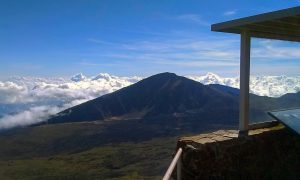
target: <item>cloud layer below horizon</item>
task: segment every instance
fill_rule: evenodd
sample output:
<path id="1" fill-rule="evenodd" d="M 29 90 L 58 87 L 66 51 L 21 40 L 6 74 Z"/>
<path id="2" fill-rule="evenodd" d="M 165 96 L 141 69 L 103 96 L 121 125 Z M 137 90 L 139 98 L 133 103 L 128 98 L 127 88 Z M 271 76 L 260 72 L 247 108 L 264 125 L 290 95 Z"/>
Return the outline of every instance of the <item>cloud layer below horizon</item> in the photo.
<path id="1" fill-rule="evenodd" d="M 4 81 L 0 81 L 0 130 L 21 126 L 25 126 L 44 121 L 50 116 L 70 107 L 77 105 L 105 94 L 110 93 L 134 83 L 144 78 L 142 77 L 120 77 L 102 73 L 93 77 L 87 77 L 81 74 L 77 74 L 70 79 L 60 78 L 48 78 L 26 77 L 14 77 Z M 252 93 L 266 96 L 277 97 L 287 93 L 292 93 L 300 91 L 300 77 L 274 76 L 256 76 L 251 78 L 250 87 Z M 224 78 L 212 73 L 201 76 L 185 76 L 191 79 L 198 81 L 204 84 L 219 84 L 239 88 L 239 78 L 235 77 L 231 78 Z"/>

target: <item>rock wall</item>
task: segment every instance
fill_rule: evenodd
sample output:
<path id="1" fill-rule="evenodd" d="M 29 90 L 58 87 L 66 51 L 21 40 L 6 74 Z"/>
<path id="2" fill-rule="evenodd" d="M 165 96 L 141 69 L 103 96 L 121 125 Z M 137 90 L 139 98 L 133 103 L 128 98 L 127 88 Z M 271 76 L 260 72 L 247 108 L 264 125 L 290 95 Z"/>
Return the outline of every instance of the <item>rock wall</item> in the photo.
<path id="1" fill-rule="evenodd" d="M 203 134 L 196 136 L 182 138 L 178 141 L 177 148 L 181 147 L 183 149 L 182 160 L 182 171 L 183 179 L 256 179 L 300 179 L 300 136 L 288 130 L 282 126 L 278 126 L 271 128 L 254 130 L 249 132 L 249 136 L 241 138 L 238 137 L 237 131 L 231 130 L 223 130 L 207 134 Z M 174 178 L 176 173 L 174 172 Z"/>

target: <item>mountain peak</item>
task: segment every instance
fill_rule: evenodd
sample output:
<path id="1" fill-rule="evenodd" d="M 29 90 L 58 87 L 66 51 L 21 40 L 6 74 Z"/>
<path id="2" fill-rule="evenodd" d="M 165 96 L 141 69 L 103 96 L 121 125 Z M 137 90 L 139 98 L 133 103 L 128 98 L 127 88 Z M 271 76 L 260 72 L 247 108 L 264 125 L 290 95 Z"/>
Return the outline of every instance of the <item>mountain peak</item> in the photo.
<path id="1" fill-rule="evenodd" d="M 152 76 L 149 77 L 180 77 L 178 76 L 174 73 L 168 72 L 164 72 L 162 73 L 156 74 Z"/>
<path id="2" fill-rule="evenodd" d="M 235 98 L 217 90 L 213 89 L 193 80 L 167 72 L 151 76 L 136 83 L 109 94 L 97 98 L 66 110 L 60 113 L 49 121 L 51 123 L 88 121 L 101 120 L 112 118 L 134 118 L 153 117 L 165 115 L 170 115 L 178 113 L 202 112 L 205 108 L 208 111 L 216 107 L 225 107 L 237 105 Z"/>
<path id="3" fill-rule="evenodd" d="M 142 80 L 137 83 L 137 85 L 142 86 L 148 87 L 149 86 L 154 87 L 156 86 L 157 88 L 162 87 L 166 87 L 166 85 L 170 85 L 176 81 L 180 80 L 185 77 L 176 75 L 175 73 L 165 72 L 163 73 L 156 74 L 154 75 L 149 77 Z"/>
<path id="4" fill-rule="evenodd" d="M 78 82 L 83 80 L 87 78 L 81 73 L 80 73 L 78 74 L 77 74 L 71 77 L 71 80 L 75 82 Z"/>

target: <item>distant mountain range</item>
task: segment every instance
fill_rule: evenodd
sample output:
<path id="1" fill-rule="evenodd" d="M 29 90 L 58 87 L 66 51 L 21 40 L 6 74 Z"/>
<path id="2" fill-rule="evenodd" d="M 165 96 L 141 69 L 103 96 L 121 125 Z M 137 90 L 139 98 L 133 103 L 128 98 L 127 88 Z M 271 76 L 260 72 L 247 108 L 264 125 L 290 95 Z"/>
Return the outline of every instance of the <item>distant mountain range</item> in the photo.
<path id="1" fill-rule="evenodd" d="M 134 84 L 109 94 L 100 97 L 74 107 L 64 110 L 54 117 L 48 120 L 49 123 L 72 122 L 84 121 L 107 120 L 130 119 L 153 117 L 162 116 L 160 115 L 174 116 L 195 114 L 202 115 L 208 112 L 218 113 L 224 115 L 228 112 L 237 112 L 238 102 L 236 96 L 231 87 L 227 92 L 223 86 L 207 86 L 193 80 L 170 73 L 161 73 L 142 80 Z"/>
<path id="2" fill-rule="evenodd" d="M 65 109 L 96 98 L 106 94 L 111 93 L 135 83 L 145 78 L 143 77 L 134 76 L 132 77 L 123 77 L 115 76 L 105 73 L 101 73 L 95 76 L 89 77 L 79 73 L 71 78 L 47 78 L 25 77 L 14 77 L 10 78 L 5 81 L 0 81 L 0 129 L 26 125 L 43 121 L 48 118 L 49 115 L 57 113 Z M 251 78 L 250 87 L 252 94 L 274 97 L 278 97 L 287 93 L 294 93 L 299 91 L 300 87 L 300 77 L 274 76 L 257 76 Z M 239 93 L 237 89 L 239 85 L 239 78 L 224 78 L 212 73 L 208 73 L 203 76 L 185 76 L 188 78 L 200 82 L 205 85 L 214 84 L 219 84 L 213 86 L 220 88 L 224 91 L 228 91 L 231 95 Z M 40 108 L 42 106 L 45 108 Z"/>
<path id="3" fill-rule="evenodd" d="M 217 84 L 204 85 L 196 81 L 171 73 L 162 73 L 144 79 L 132 85 L 123 88 L 112 93 L 101 96 L 97 98 L 62 111 L 48 120 L 48 123 L 56 123 L 77 122 L 103 120 L 108 121 L 132 119 L 138 119 L 160 117 L 184 117 L 197 116 L 200 121 L 207 121 L 207 123 L 214 123 L 231 124 L 238 119 L 238 100 L 239 90 L 234 88 Z M 264 97 L 251 94 L 251 117 L 255 120 L 261 120 L 268 117 L 266 111 L 280 108 L 295 107 L 300 106 L 300 93 L 288 94 L 279 98 Z M 208 121 L 206 119 L 214 119 Z"/>

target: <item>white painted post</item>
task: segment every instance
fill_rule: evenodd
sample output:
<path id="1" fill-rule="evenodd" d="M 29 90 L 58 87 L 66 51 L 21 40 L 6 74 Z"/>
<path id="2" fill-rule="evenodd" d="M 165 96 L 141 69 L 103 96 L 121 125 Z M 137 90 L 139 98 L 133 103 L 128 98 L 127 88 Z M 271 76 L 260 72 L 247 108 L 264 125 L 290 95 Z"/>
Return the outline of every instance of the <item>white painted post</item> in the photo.
<path id="1" fill-rule="evenodd" d="M 178 161 L 181 161 L 182 148 L 179 148 L 177 151 L 177 152 L 170 165 L 165 174 L 163 178 L 163 180 L 169 180 L 171 177 L 173 171 L 176 165 L 177 165 L 177 173 L 179 172 L 178 170 L 180 169 L 180 173 L 178 178 L 178 173 L 177 175 L 177 179 L 179 178 L 179 180 L 181 179 L 181 168 L 181 164 L 178 163 Z"/>
<path id="2" fill-rule="evenodd" d="M 248 31 L 244 29 L 241 33 L 240 62 L 240 102 L 239 123 L 239 128 L 240 134 L 247 134 L 249 127 L 249 90 L 250 70 L 250 55 L 251 41 L 251 37 Z"/>

